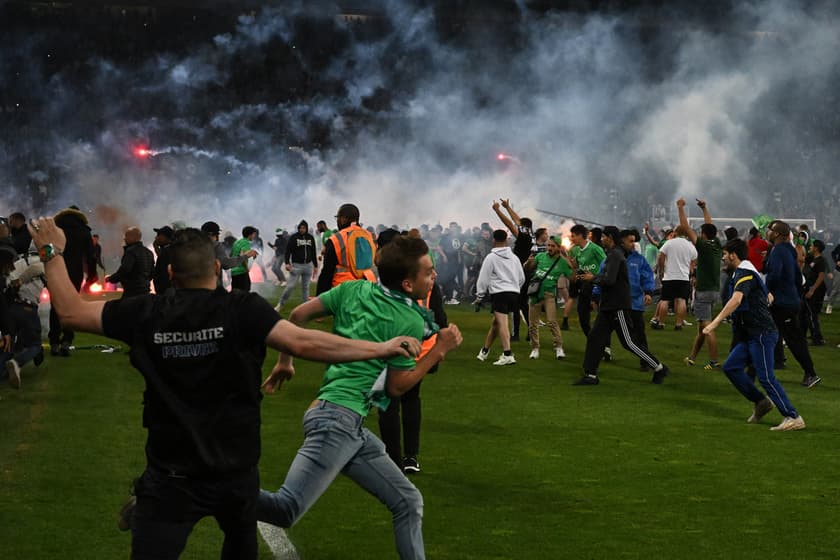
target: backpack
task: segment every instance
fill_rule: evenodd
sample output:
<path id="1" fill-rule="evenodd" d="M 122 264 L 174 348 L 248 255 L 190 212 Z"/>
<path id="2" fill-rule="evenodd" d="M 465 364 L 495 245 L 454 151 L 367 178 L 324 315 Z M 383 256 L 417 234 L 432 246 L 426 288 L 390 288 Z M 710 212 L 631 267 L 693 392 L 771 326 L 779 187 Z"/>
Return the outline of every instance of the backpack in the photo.
<path id="1" fill-rule="evenodd" d="M 345 243 L 345 237 L 339 233 L 334 234 L 330 239 L 334 238 L 337 245 L 337 255 L 340 267 L 345 265 L 349 272 L 357 279 L 361 279 L 365 277 L 364 272 L 373 268 L 376 249 L 372 239 L 366 230 L 359 228 L 351 228 L 347 235 L 346 246 Z"/>

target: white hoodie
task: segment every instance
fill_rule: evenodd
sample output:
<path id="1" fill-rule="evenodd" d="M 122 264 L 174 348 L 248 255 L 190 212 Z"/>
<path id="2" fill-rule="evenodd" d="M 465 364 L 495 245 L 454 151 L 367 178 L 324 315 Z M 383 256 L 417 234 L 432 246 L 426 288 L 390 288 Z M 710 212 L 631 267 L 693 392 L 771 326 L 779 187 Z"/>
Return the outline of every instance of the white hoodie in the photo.
<path id="1" fill-rule="evenodd" d="M 522 286 L 525 282 L 525 276 L 522 264 L 509 247 L 498 247 L 492 249 L 491 253 L 486 257 L 482 264 L 477 282 L 476 289 L 476 294 L 493 294 L 507 292 L 519 293 Z"/>

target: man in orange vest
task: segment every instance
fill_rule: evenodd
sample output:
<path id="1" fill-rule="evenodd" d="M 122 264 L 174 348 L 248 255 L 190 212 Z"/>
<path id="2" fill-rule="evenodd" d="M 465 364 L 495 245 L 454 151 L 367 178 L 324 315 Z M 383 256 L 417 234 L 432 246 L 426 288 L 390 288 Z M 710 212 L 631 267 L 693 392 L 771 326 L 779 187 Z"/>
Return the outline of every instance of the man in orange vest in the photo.
<path id="1" fill-rule="evenodd" d="M 377 280 L 373 271 L 373 260 L 375 256 L 375 246 L 372 235 L 358 225 L 359 217 L 359 208 L 352 204 L 344 204 L 339 208 L 335 217 L 337 222 L 338 229 L 326 242 L 322 270 L 319 276 L 316 294 L 319 295 L 344 282 L 358 279 Z"/>

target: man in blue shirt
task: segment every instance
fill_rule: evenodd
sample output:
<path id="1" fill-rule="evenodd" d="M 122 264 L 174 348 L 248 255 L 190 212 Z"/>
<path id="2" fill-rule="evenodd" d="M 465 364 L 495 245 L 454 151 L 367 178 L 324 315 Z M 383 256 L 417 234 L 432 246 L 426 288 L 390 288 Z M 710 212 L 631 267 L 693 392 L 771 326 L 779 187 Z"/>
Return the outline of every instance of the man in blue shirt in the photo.
<path id="1" fill-rule="evenodd" d="M 723 367 L 724 372 L 738 391 L 754 404 L 754 413 L 746 420 L 750 423 L 758 423 L 762 417 L 776 407 L 784 417 L 780 424 L 769 429 L 776 431 L 788 431 L 805 429 L 805 423 L 788 399 L 786 393 L 774 374 L 774 347 L 778 338 L 778 332 L 770 313 L 767 288 L 754 266 L 748 259 L 748 246 L 742 239 L 733 239 L 726 243 L 723 250 L 724 263 L 732 275 L 730 281 L 730 297 L 721 312 L 702 330 L 708 335 L 727 317 L 731 315 L 733 319 L 733 338 L 735 343 Z M 749 364 L 755 368 L 757 378 L 766 392 L 767 397 L 756 387 L 744 370 Z"/>

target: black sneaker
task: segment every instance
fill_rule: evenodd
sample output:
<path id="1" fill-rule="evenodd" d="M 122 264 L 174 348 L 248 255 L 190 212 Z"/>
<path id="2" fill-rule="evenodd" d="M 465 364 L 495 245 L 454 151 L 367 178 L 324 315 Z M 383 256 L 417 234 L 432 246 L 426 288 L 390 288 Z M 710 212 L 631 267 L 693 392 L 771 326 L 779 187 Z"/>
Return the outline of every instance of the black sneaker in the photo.
<path id="1" fill-rule="evenodd" d="M 677 331 L 681 331 L 683 328 L 683 326 L 681 325 L 675 325 L 674 330 Z"/>
<path id="2" fill-rule="evenodd" d="M 407 474 L 412 473 L 420 473 L 420 466 L 418 460 L 414 457 L 405 457 L 402 462 L 403 466 L 403 472 Z"/>
<path id="3" fill-rule="evenodd" d="M 568 319 L 566 318 L 564 318 L 561 324 L 560 330 L 569 330 L 569 326 Z"/>
<path id="4" fill-rule="evenodd" d="M 804 387 L 810 388 L 816 385 L 821 382 L 821 378 L 819 376 L 815 375 L 810 376 L 806 375 L 803 379 L 801 385 Z"/>
<path id="5" fill-rule="evenodd" d="M 70 355 L 70 347 L 69 343 L 62 343 L 59 350 L 59 355 L 63 357 L 69 357 Z"/>
<path id="6" fill-rule="evenodd" d="M 664 378 L 668 375 L 669 371 L 666 365 L 661 370 L 652 372 L 653 374 L 651 382 L 654 384 L 663 384 Z"/>
<path id="7" fill-rule="evenodd" d="M 60 346 L 57 344 L 51 344 L 50 348 L 50 352 L 51 356 L 59 356 L 60 352 Z"/>
<path id="8" fill-rule="evenodd" d="M 35 366 L 39 366 L 43 363 L 45 356 L 43 348 L 41 348 L 38 353 L 34 356 L 33 361 L 33 362 Z"/>
<path id="9" fill-rule="evenodd" d="M 585 374 L 579 379 L 572 384 L 575 385 L 595 385 L 599 384 L 599 379 L 597 375 Z"/>
<path id="10" fill-rule="evenodd" d="M 824 346 L 826 345 L 826 341 L 823 339 L 819 339 L 817 340 L 813 340 L 811 344 L 811 345 L 816 346 Z"/>
<path id="11" fill-rule="evenodd" d="M 612 357 L 611 350 L 609 347 L 605 347 L 604 352 L 602 357 L 602 361 L 606 362 L 610 362 L 612 361 Z"/>
<path id="12" fill-rule="evenodd" d="M 664 324 L 658 321 L 654 320 L 653 319 L 650 323 L 650 328 L 654 330 L 664 330 Z"/>

